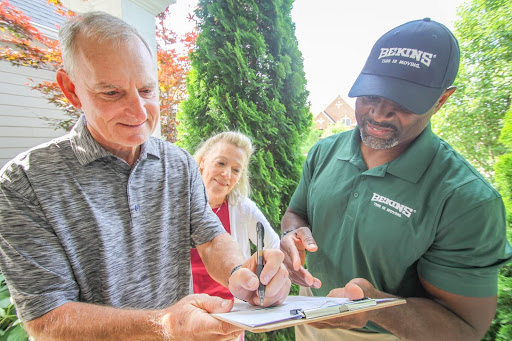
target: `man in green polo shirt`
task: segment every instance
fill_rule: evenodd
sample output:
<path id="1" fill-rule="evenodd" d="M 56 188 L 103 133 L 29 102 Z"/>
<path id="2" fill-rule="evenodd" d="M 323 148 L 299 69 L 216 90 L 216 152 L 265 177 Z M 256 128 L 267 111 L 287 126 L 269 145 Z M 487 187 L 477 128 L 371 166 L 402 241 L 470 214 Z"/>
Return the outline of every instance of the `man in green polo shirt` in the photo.
<path id="1" fill-rule="evenodd" d="M 365 296 L 375 298 L 402 297 L 407 299 L 407 304 L 298 327 L 296 333 L 297 340 L 387 340 L 408 339 L 447 340 L 479 340 L 489 327 L 496 310 L 498 269 L 512 258 L 512 249 L 506 239 L 505 213 L 501 197 L 467 161 L 431 131 L 430 120 L 455 90 L 452 85 L 458 70 L 460 56 L 457 40 L 445 26 L 427 18 L 402 24 L 382 36 L 374 46 L 362 71 L 349 93 L 349 97 L 357 97 L 355 110 L 358 126 L 352 131 L 335 135 L 318 142 L 309 152 L 299 185 L 282 220 L 283 237 L 281 244 L 292 281 L 302 286 L 301 294 L 344 296 L 353 299 Z M 303 269 L 306 251 L 309 270 Z"/>

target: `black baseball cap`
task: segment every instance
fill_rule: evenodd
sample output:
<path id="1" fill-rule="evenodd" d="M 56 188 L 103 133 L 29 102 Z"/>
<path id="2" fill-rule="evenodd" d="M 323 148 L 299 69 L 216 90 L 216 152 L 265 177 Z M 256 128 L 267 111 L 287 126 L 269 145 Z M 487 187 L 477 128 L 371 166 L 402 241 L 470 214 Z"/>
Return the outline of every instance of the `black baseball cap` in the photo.
<path id="1" fill-rule="evenodd" d="M 396 103 L 416 114 L 423 114 L 431 109 L 444 91 L 452 84 L 458 72 L 460 53 L 457 40 L 448 28 L 443 25 L 428 18 L 420 20 L 411 21 L 397 27 L 384 34 L 374 45 L 363 69 L 349 92 L 349 97 L 372 96 L 383 97 Z"/>

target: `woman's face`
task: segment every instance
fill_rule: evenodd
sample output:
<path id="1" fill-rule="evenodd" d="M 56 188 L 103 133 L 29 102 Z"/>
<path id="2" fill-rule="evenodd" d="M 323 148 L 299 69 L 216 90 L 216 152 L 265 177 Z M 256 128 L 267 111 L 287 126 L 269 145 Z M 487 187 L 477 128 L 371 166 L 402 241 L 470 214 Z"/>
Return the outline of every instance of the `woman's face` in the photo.
<path id="1" fill-rule="evenodd" d="M 200 162 L 200 167 L 204 184 L 208 193 L 210 206 L 214 208 L 222 204 L 228 194 L 239 181 L 243 169 L 246 165 L 247 160 L 242 149 L 228 142 L 219 142 L 212 147 L 209 152 Z"/>

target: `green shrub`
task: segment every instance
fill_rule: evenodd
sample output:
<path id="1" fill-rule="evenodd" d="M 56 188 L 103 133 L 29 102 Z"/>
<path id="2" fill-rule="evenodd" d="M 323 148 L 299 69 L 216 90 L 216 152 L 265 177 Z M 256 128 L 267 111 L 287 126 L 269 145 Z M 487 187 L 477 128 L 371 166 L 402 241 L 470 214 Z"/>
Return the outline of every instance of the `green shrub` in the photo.
<path id="1" fill-rule="evenodd" d="M 508 265 L 501 269 L 499 279 L 499 284 L 498 303 L 496 315 L 488 331 L 483 340 L 490 341 L 507 341 L 512 340 L 512 265 Z"/>
<path id="2" fill-rule="evenodd" d="M 9 292 L 4 279 L 4 276 L 0 273 L 0 341 L 24 341 L 28 340 L 28 336 L 16 314 L 15 308 L 11 300 Z"/>

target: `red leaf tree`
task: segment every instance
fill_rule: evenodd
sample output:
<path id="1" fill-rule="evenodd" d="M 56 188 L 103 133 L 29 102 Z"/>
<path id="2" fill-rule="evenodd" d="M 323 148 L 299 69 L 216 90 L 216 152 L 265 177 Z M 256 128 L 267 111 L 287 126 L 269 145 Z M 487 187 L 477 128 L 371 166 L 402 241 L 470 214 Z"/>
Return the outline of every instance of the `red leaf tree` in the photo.
<path id="1" fill-rule="evenodd" d="M 197 29 L 187 33 L 183 37 L 179 37 L 175 32 L 169 29 L 167 23 L 170 13 L 169 6 L 165 11 L 159 14 L 156 19 L 157 49 L 157 56 L 158 72 L 160 92 L 161 128 L 162 137 L 169 141 L 174 142 L 177 140 L 177 132 L 176 128 L 179 123 L 176 118 L 179 104 L 187 96 L 186 85 L 186 77 L 190 69 L 190 61 L 188 56 L 194 47 L 197 36 Z M 194 21 L 193 15 L 189 15 L 189 20 Z M 182 46 L 181 50 L 178 46 Z"/>

